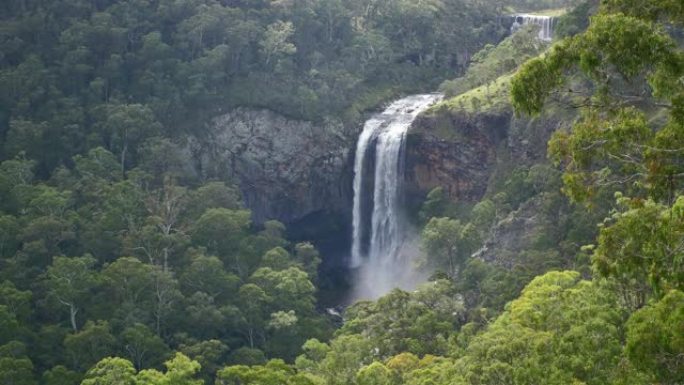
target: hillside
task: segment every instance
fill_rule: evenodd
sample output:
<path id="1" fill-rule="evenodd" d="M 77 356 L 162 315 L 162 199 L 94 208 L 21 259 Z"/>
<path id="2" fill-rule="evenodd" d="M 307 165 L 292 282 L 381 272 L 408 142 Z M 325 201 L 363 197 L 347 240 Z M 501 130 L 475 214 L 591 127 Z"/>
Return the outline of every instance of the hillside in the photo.
<path id="1" fill-rule="evenodd" d="M 684 94 L 683 7 L 679 0 L 602 1 L 512 0 L 503 3 L 472 0 L 220 0 L 9 0 L 0 4 L 0 385 L 556 385 L 674 385 L 684 383 L 684 183 Z M 519 26 L 519 15 L 532 13 L 554 34 L 542 36 L 535 22 Z"/>

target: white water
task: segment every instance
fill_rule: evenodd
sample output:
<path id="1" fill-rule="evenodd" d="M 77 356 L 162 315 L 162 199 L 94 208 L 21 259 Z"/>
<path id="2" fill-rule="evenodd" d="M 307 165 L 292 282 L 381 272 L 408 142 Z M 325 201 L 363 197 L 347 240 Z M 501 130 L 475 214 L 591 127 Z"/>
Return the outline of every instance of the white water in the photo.
<path id="1" fill-rule="evenodd" d="M 552 41 L 553 23 L 553 18 L 549 16 L 545 16 L 526 14 L 518 14 L 514 15 L 515 19 L 513 26 L 511 28 L 512 32 L 514 32 L 518 29 L 524 25 L 535 24 L 540 26 L 539 39 L 545 41 Z M 518 22 L 521 18 L 522 23 Z"/>
<path id="2" fill-rule="evenodd" d="M 360 267 L 359 281 L 356 295 L 373 298 L 385 293 L 395 287 L 410 285 L 412 266 L 405 260 L 408 234 L 402 214 L 403 150 L 406 133 L 416 116 L 441 98 L 441 95 L 431 94 L 410 96 L 393 102 L 386 110 L 367 121 L 357 143 L 354 171 L 353 233 L 351 267 Z M 366 158 L 373 143 L 375 143 L 374 153 L 375 165 L 374 169 L 372 211 L 369 230 L 364 227 L 363 215 L 369 215 L 363 212 L 363 186 L 368 184 L 364 179 L 364 166 L 368 160 Z M 370 232 L 367 248 L 362 246 L 364 232 Z"/>

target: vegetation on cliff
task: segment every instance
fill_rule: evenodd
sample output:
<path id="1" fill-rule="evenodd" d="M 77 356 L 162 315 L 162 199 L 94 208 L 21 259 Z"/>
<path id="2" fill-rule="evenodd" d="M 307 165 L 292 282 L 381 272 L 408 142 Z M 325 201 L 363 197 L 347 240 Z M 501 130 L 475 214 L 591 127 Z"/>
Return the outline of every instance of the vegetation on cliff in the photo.
<path id="1" fill-rule="evenodd" d="M 547 43 L 537 38 L 539 26 L 535 25 L 528 25 L 508 37 L 497 45 L 488 44 L 471 58 L 471 63 L 463 76 L 452 80 L 445 81 L 439 88 L 448 98 L 460 95 L 469 91 L 496 81 L 499 77 L 513 73 L 519 66 L 528 60 L 537 56 L 548 47 Z"/>
<path id="2" fill-rule="evenodd" d="M 125 167 L 133 167 L 140 145 L 151 136 L 178 137 L 180 133 L 200 130 L 207 119 L 236 106 L 264 107 L 296 118 L 317 120 L 332 114 L 354 122 L 361 111 L 371 108 L 402 90 L 429 89 L 446 74 L 461 71 L 466 65 L 466 58 L 486 42 L 497 41 L 505 32 L 497 21 L 495 7 L 487 2 L 465 0 L 387 1 L 351 1 L 329 0 L 305 1 L 90 1 L 76 0 L 42 1 L 9 0 L 0 5 L 2 24 L 0 43 L 0 129 L 3 159 L 13 158 L 20 150 L 39 162 L 37 171 L 42 178 L 57 165 L 70 163 L 70 158 L 100 145 L 121 156 Z"/>
<path id="3" fill-rule="evenodd" d="M 587 25 L 584 16 L 593 9 L 590 1 L 569 14 L 565 36 L 547 51 L 528 29 L 475 56 L 470 70 L 461 74 L 459 50 L 471 50 L 498 34 L 494 7 L 475 1 L 175 1 L 16 1 L 2 3 L 0 53 L 0 383 L 25 385 L 110 384 L 334 385 L 549 384 L 678 384 L 684 382 L 684 184 L 684 54 L 678 37 L 684 22 L 681 0 L 605 0 Z M 501 152 L 486 192 L 479 202 L 452 202 L 439 187 L 431 192 L 415 217 L 421 232 L 421 268 L 433 272 L 429 280 L 412 292 L 395 290 L 380 299 L 352 304 L 342 315 L 316 308 L 320 255 L 313 245 L 285 240 L 285 225 L 273 220 L 256 227 L 230 179 L 204 180 L 186 165 L 181 135 L 223 106 L 261 106 L 306 119 L 351 113 L 374 103 L 400 84 L 410 90 L 427 78 L 441 78 L 448 70 L 464 76 L 443 86 L 455 95 L 427 114 L 517 113 L 543 117 L 566 108 L 579 111 L 577 118 L 560 125 L 548 144 L 549 162 L 510 149 Z M 510 142 L 533 140 L 534 130 L 517 137 L 512 123 L 505 139 Z M 539 3 L 522 0 L 508 4 L 521 9 Z M 567 3 L 550 0 L 540 3 L 554 8 Z"/>

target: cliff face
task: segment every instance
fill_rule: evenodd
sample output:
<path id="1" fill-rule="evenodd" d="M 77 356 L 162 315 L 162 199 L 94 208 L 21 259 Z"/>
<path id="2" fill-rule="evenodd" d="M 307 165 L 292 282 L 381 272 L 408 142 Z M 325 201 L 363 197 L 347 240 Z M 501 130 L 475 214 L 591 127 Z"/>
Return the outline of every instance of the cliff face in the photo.
<path id="1" fill-rule="evenodd" d="M 350 215 L 352 195 L 352 155 L 361 125 L 346 129 L 340 122 L 332 121 L 317 123 L 293 120 L 268 110 L 239 108 L 212 120 L 206 137 L 190 139 L 188 147 L 196 171 L 206 178 L 231 179 L 239 186 L 247 207 L 252 210 L 254 222 L 260 223 L 269 219 L 276 219 L 289 224 L 318 222 L 320 218 L 335 213 L 338 230 L 342 231 L 344 219 Z M 431 189 L 441 186 L 449 198 L 455 201 L 477 202 L 485 194 L 491 177 L 502 158 L 512 158 L 516 163 L 537 160 L 544 157 L 545 144 L 549 134 L 559 126 L 554 119 L 542 118 L 533 121 L 515 118 L 508 108 L 477 112 L 446 109 L 431 111 L 418 117 L 414 122 L 408 134 L 405 152 L 405 188 L 408 205 L 418 207 Z"/>
<path id="2" fill-rule="evenodd" d="M 429 191 L 436 187 L 442 187 L 446 196 L 453 202 L 477 203 L 486 195 L 494 195 L 504 179 L 516 168 L 528 169 L 535 165 L 548 165 L 546 158 L 546 144 L 553 132 L 572 123 L 575 117 L 573 110 L 551 109 L 541 116 L 533 118 L 515 117 L 509 106 L 471 111 L 446 105 L 434 109 L 416 119 L 409 132 L 406 151 L 406 188 L 409 205 L 414 209 L 420 207 Z M 530 190 L 531 196 L 517 208 L 504 216 L 491 228 L 482 248 L 474 256 L 493 264 L 509 269 L 515 266 L 528 266 L 538 263 L 530 260 L 538 257 L 536 250 L 553 264 L 559 253 L 551 253 L 545 248 L 549 242 L 553 243 L 564 231 L 558 217 L 567 216 L 570 209 L 560 195 L 559 188 L 545 185 L 540 193 Z"/>
<path id="3" fill-rule="evenodd" d="M 506 137 L 510 124 L 511 117 L 509 112 L 475 114 L 454 112 L 449 111 L 425 114 L 417 119 L 413 124 L 407 138 L 405 175 L 407 199 L 410 205 L 414 206 L 420 204 L 428 192 L 435 187 L 442 187 L 447 196 L 452 200 L 477 201 L 483 196 L 487 188 L 489 178 L 497 159 L 497 148 Z"/>
<path id="4" fill-rule="evenodd" d="M 494 173 L 500 173 L 517 166 L 529 166 L 546 160 L 546 144 L 552 133 L 574 119 L 570 112 L 557 111 L 534 118 L 516 118 L 508 104 L 502 108 L 490 108 L 476 112 L 444 107 L 431 110 L 417 118 L 412 125 L 407 138 L 405 175 L 407 196 L 411 205 L 415 207 L 421 203 L 429 191 L 436 187 L 442 187 L 447 197 L 453 201 L 478 202 L 489 189 L 490 179 Z"/>
<path id="5" fill-rule="evenodd" d="M 213 120 L 208 137 L 192 139 L 190 148 L 198 170 L 204 176 L 230 178 L 240 187 L 246 206 L 253 211 L 253 220 L 258 223 L 271 219 L 276 219 L 286 223 L 291 223 L 312 213 L 322 210 L 341 210 L 347 203 L 351 181 L 347 174 L 349 149 L 354 146 L 340 122 L 329 121 L 319 124 L 303 121 L 292 120 L 270 111 L 239 108 Z"/>

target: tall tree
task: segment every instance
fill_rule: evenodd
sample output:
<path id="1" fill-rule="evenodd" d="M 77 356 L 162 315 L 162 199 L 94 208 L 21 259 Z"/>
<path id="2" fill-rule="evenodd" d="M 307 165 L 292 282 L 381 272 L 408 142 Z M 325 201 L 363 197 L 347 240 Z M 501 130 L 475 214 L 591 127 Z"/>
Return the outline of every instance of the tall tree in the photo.
<path id="1" fill-rule="evenodd" d="M 660 301 L 650 304 L 631 315 L 627 323 L 627 338 L 626 349 L 627 355 L 634 366 L 651 374 L 657 383 L 666 384 L 673 384 L 681 383 L 684 379 L 684 293 L 677 290 L 671 290 Z"/>
<path id="2" fill-rule="evenodd" d="M 98 283 L 98 278 L 97 273 L 94 269 L 95 259 L 88 255 L 81 257 L 55 257 L 52 264 L 48 268 L 45 274 L 45 279 L 44 283 L 50 297 L 57 301 L 59 305 L 67 308 L 69 312 L 69 320 L 71 327 L 74 332 L 78 331 L 77 315 L 89 301 L 91 291 Z"/>
<path id="3" fill-rule="evenodd" d="M 625 301 L 634 308 L 643 306 L 649 294 L 649 285 L 658 299 L 671 288 L 681 288 L 681 248 L 678 244 L 680 197 L 684 188 L 684 85 L 679 81 L 684 75 L 684 52 L 659 21 L 666 19 L 677 25 L 682 25 L 680 4 L 668 1 L 639 0 L 623 2 L 606 1 L 585 32 L 564 40 L 553 47 L 549 54 L 527 62 L 514 77 L 512 85 L 513 104 L 518 112 L 535 114 L 540 112 L 550 95 L 569 88 L 570 102 L 583 109 L 582 116 L 570 131 L 557 131 L 549 143 L 549 154 L 564 170 L 563 179 L 565 191 L 572 199 L 596 204 L 603 196 L 619 191 L 617 212 L 604 224 L 593 254 L 594 266 L 599 274 L 615 279 L 633 295 Z M 587 90 L 577 89 L 566 74 L 577 71 L 593 85 Z M 647 119 L 652 110 L 661 110 L 667 119 L 665 123 L 657 124 Z"/>
<path id="4" fill-rule="evenodd" d="M 134 156 L 137 152 L 137 147 L 147 138 L 158 135 L 161 131 L 162 127 L 157 121 L 152 111 L 147 106 L 140 104 L 119 104 L 121 105 L 103 106 L 104 118 L 99 124 L 101 130 L 106 142 L 111 150 L 119 153 L 121 172 L 125 176 L 127 158 L 130 150 Z"/>

